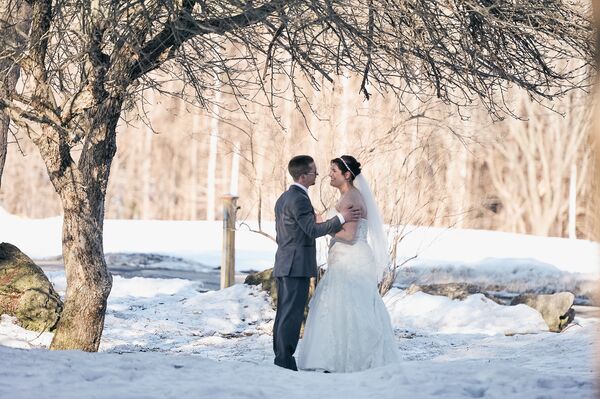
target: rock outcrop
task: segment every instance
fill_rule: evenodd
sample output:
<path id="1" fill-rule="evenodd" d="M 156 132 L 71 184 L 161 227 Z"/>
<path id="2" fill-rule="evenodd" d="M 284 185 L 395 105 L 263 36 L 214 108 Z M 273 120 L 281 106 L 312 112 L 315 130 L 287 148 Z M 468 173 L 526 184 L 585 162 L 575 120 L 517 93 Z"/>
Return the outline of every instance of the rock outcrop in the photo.
<path id="1" fill-rule="evenodd" d="M 516 297 L 512 300 L 511 305 L 521 304 L 525 304 L 535 309 L 540 312 L 550 331 L 559 332 L 563 330 L 574 318 L 575 312 L 572 307 L 574 302 L 575 297 L 573 293 L 569 292 L 561 292 L 550 295 L 523 294 Z"/>
<path id="2" fill-rule="evenodd" d="M 26 329 L 41 332 L 54 330 L 63 308 L 63 304 L 59 296 L 48 279 L 39 266 L 38 266 L 15 246 L 7 243 L 0 243 L 0 314 L 6 314 L 16 317 L 20 325 Z"/>

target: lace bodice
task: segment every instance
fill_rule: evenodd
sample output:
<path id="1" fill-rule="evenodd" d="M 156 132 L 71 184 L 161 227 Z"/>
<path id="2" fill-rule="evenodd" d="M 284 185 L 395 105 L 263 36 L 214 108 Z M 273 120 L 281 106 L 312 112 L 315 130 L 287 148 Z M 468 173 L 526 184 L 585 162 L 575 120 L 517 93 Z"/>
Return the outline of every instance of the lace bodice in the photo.
<path id="1" fill-rule="evenodd" d="M 358 222 L 358 226 L 355 239 L 357 241 L 367 241 L 368 228 L 368 224 L 367 219 L 361 218 Z"/>
<path id="2" fill-rule="evenodd" d="M 368 229 L 368 223 L 367 219 L 363 218 L 362 218 L 358 220 L 358 225 L 356 234 L 354 242 L 355 241 L 367 241 Z M 335 216 L 337 212 L 335 209 L 329 209 L 326 214 L 327 218 L 328 219 Z"/>

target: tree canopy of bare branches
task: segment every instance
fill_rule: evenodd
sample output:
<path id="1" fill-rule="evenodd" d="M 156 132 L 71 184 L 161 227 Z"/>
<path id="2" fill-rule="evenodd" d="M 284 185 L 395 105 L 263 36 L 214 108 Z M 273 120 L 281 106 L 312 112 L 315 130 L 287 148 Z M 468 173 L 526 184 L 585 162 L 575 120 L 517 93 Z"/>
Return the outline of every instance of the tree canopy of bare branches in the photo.
<path id="1" fill-rule="evenodd" d="M 94 351 L 98 348 L 111 281 L 102 252 L 104 200 L 112 160 L 116 151 L 116 128 L 123 109 L 148 85 L 161 90 L 161 79 L 181 79 L 190 87 L 200 105 L 210 101 L 206 89 L 213 87 L 215 77 L 241 101 L 252 100 L 252 93 L 261 89 L 270 96 L 281 96 L 285 87 L 278 87 L 274 78 L 284 74 L 292 81 L 302 73 L 317 87 L 319 75 L 330 81 L 336 74 L 357 73 L 362 75 L 361 93 L 369 99 L 371 89 L 394 93 L 399 98 L 436 96 L 444 101 L 459 106 L 481 101 L 494 115 L 512 111 L 503 98 L 511 83 L 525 89 L 535 98 L 546 99 L 589 85 L 588 68 L 591 57 L 591 30 L 586 11 L 578 4 L 565 1 L 532 0 L 524 2 L 497 0 L 434 1 L 426 0 L 391 1 L 387 0 L 264 0 L 260 1 L 214 0 L 157 0 L 145 1 L 71 0 L 1 0 L 6 9 L 29 6 L 31 30 L 23 43 L 11 30 L 17 21 L 4 20 L 0 25 L 0 76 L 6 77 L 15 65 L 21 72 L 21 84 L 10 90 L 2 78 L 0 110 L 37 145 L 52 183 L 61 199 L 64 213 L 63 250 L 68 286 L 65 308 L 52 343 L 54 349 L 73 348 Z M 301 89 L 291 84 L 295 100 L 303 97 Z M 237 47 L 234 53 L 224 51 L 226 43 Z"/>

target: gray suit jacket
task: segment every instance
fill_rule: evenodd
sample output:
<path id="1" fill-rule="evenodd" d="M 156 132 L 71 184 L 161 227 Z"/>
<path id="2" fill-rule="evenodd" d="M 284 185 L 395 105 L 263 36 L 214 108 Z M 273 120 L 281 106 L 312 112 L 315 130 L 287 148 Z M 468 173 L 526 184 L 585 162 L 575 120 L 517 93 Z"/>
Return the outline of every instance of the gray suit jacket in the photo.
<path id="1" fill-rule="evenodd" d="M 322 223 L 316 223 L 313 207 L 307 194 L 299 186 L 293 185 L 280 196 L 275 205 L 276 231 L 276 238 L 278 246 L 275 259 L 274 272 L 274 277 L 315 277 L 317 273 L 316 252 L 315 239 L 326 234 L 333 234 L 341 230 L 342 226 L 338 217 L 336 216 Z"/>

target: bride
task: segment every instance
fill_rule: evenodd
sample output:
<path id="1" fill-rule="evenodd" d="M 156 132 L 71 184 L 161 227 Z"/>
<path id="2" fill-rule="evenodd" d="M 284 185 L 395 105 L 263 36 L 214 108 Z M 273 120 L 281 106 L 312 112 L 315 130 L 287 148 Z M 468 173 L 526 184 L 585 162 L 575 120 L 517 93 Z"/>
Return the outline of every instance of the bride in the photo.
<path id="1" fill-rule="evenodd" d="M 383 230 L 383 224 L 369 187 L 361 173 L 360 163 L 352 156 L 345 155 L 331 161 L 330 184 L 339 190 L 340 198 L 336 208 L 341 209 L 350 204 L 361 209 L 362 217 L 359 221 L 344 224 L 343 229 L 332 238 L 328 256 L 328 269 L 315 291 L 306 323 L 302 342 L 299 351 L 298 364 L 301 369 L 334 372 L 352 372 L 380 366 L 398 361 L 399 357 L 388 312 L 378 292 L 377 282 L 388 261 L 387 243 Z"/>

